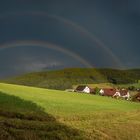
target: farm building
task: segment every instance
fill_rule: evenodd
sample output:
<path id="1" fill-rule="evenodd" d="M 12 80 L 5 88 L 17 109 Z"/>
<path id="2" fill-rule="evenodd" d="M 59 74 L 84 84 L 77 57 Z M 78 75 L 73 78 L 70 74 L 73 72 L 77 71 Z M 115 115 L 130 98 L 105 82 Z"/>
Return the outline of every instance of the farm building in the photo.
<path id="1" fill-rule="evenodd" d="M 133 101 L 140 101 L 140 92 L 138 93 L 133 97 Z"/>
<path id="2" fill-rule="evenodd" d="M 75 90 L 75 92 L 87 93 L 91 93 L 92 89 L 91 91 L 91 88 L 85 85 L 82 85 L 78 86 Z"/>
<path id="3" fill-rule="evenodd" d="M 119 89 L 121 90 L 117 90 L 115 94 L 114 93 L 113 97 L 121 97 L 128 100 L 130 97 L 129 91 L 125 89 Z"/>
<path id="4" fill-rule="evenodd" d="M 99 91 L 100 95 L 105 96 L 109 96 L 114 97 L 112 96 L 116 93 L 116 89 L 110 88 L 105 88 L 103 89 L 102 89 Z"/>
<path id="5" fill-rule="evenodd" d="M 130 97 L 129 91 L 125 89 L 121 89 L 120 92 L 120 96 L 125 99 L 129 99 Z"/>

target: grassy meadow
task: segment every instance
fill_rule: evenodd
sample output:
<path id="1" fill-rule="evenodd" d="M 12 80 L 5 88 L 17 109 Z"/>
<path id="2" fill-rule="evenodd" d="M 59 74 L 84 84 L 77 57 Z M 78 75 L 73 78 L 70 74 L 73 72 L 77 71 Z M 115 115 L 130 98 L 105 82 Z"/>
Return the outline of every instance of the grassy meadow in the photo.
<path id="1" fill-rule="evenodd" d="M 1 133 L 0 138 L 8 139 L 56 139 L 60 139 L 64 140 L 71 139 L 108 140 L 139 140 L 140 136 L 140 104 L 138 103 L 128 101 L 112 99 L 113 98 L 104 97 L 93 95 L 74 93 L 62 91 L 38 88 L 0 83 L 0 128 L 3 133 Z M 24 131 L 24 137 L 22 136 Z"/>

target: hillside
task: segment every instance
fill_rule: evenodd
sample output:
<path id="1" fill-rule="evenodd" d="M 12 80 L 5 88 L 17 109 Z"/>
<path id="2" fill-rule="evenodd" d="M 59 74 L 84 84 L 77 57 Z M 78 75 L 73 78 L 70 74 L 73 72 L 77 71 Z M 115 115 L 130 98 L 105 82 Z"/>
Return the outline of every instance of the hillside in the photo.
<path id="1" fill-rule="evenodd" d="M 69 69 L 66 69 L 53 71 L 39 72 L 31 73 L 23 75 L 17 77 L 9 78 L 1 81 L 3 82 L 16 84 L 23 85 L 39 87 L 53 89 L 63 89 L 70 88 L 73 86 L 71 85 L 84 84 L 89 84 L 106 83 L 111 82 L 109 83 L 118 84 L 128 84 L 137 83 L 140 78 L 140 69 L 128 70 L 124 70 L 106 69 L 102 69 L 84 68 L 73 68 Z"/>
<path id="2" fill-rule="evenodd" d="M 25 140 L 30 139 L 57 139 L 61 140 L 65 139 L 70 140 L 87 140 L 85 139 L 91 140 L 95 139 L 100 140 L 121 140 L 125 139 L 130 140 L 139 140 L 140 134 L 139 132 L 140 128 L 140 117 L 139 119 L 140 111 L 140 104 L 138 103 L 121 100 L 117 100 L 110 98 L 93 95 L 83 94 L 69 93 L 62 91 L 52 90 L 37 88 L 7 84 L 2 84 L 1 82 L 0 87 L 0 132 L 0 138 L 8 139 L 21 139 L 21 138 Z"/>

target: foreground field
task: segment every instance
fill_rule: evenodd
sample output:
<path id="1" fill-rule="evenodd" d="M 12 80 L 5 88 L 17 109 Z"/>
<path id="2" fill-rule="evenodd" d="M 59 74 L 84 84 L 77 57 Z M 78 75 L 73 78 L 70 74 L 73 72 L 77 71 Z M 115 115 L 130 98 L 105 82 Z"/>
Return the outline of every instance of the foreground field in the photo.
<path id="1" fill-rule="evenodd" d="M 4 134 L 8 137 L 9 132 L 12 139 L 12 135 L 16 139 L 22 136 L 21 132 L 27 133 L 25 134 L 23 139 L 48 139 L 89 139 L 118 140 L 124 139 L 129 140 L 139 140 L 140 135 L 139 130 L 140 132 L 140 104 L 121 100 L 117 100 L 110 98 L 103 97 L 91 95 L 71 93 L 60 91 L 29 87 L 6 84 L 0 83 L 0 107 L 1 111 L 0 116 L 0 128 L 4 128 Z"/>

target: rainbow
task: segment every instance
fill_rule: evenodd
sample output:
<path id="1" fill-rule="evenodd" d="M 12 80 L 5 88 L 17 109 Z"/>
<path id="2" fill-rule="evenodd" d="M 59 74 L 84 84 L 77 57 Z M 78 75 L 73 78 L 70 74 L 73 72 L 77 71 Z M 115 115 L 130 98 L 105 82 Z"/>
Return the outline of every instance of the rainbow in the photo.
<path id="1" fill-rule="evenodd" d="M 8 16 L 20 16 L 24 15 L 33 16 L 42 16 L 54 19 L 63 23 L 74 29 L 81 34 L 89 38 L 93 43 L 97 45 L 96 47 L 100 47 L 105 53 L 109 55 L 114 63 L 115 64 L 120 67 L 122 67 L 121 61 L 119 60 L 109 48 L 104 45 L 104 42 L 103 44 L 101 40 L 100 40 L 90 32 L 86 29 L 80 25 L 74 22 L 67 19 L 63 18 L 59 16 L 53 15 L 51 15 L 45 12 L 41 12 L 31 11 L 29 12 L 25 12 L 19 13 L 21 12 L 17 13 L 13 12 L 7 13 L 0 15 L 0 18 L 4 18 Z"/>
<path id="2" fill-rule="evenodd" d="M 60 52 L 69 56 L 73 58 L 82 64 L 86 67 L 92 68 L 91 67 L 93 66 L 83 58 L 77 54 L 66 49 L 64 49 L 64 48 L 54 44 L 50 43 L 46 41 L 32 40 L 23 40 L 25 41 L 21 40 L 21 42 L 19 39 L 18 41 L 14 41 L 0 45 L 0 50 L 8 48 L 20 47 L 25 46 L 38 46 L 46 48 Z"/>
<path id="3" fill-rule="evenodd" d="M 35 46 L 33 47 L 37 46 L 50 49 L 56 51 L 57 51 L 64 54 L 69 56 L 73 58 L 74 59 L 79 62 L 86 67 L 90 68 L 94 67 L 92 65 L 83 58 L 77 54 L 61 47 L 57 45 L 50 43 L 46 41 L 32 40 L 23 40 L 25 41 L 21 40 L 21 42 L 19 39 L 18 41 L 14 41 L 0 45 L 0 50 L 11 48 L 20 47 L 31 46 Z M 100 73 L 96 70 L 95 69 L 96 74 L 100 77 L 102 77 L 102 79 L 105 79 L 105 77 Z"/>
<path id="4" fill-rule="evenodd" d="M 47 17 L 53 19 L 62 23 L 68 26 L 78 32 L 84 36 L 85 36 L 94 44 L 96 44 L 96 47 L 100 47 L 100 49 L 104 51 L 107 55 L 111 57 L 112 60 L 117 66 L 122 67 L 122 65 L 120 61 L 109 48 L 107 48 L 101 40 L 100 40 L 90 32 L 86 29 L 80 25 L 74 22 L 67 19 L 63 18 L 59 16 L 51 15 L 45 12 L 36 12 L 32 11 L 34 12 L 30 12 L 14 13 L 16 12 L 5 13 L 1 15 L 0 14 L 0 19 L 2 19 L 14 16 L 14 17 L 19 16 L 39 16 Z M 38 46 L 54 50 L 60 52 L 69 56 L 73 58 L 78 61 L 85 66 L 90 68 L 93 67 L 90 63 L 79 55 L 61 46 L 52 43 L 46 42 L 48 41 L 36 40 L 17 40 L 15 41 L 11 41 L 7 43 L 1 44 L 0 45 L 0 50 L 8 48 L 18 47 L 25 46 Z M 102 76 L 98 71 L 97 73 L 101 76 Z"/>

